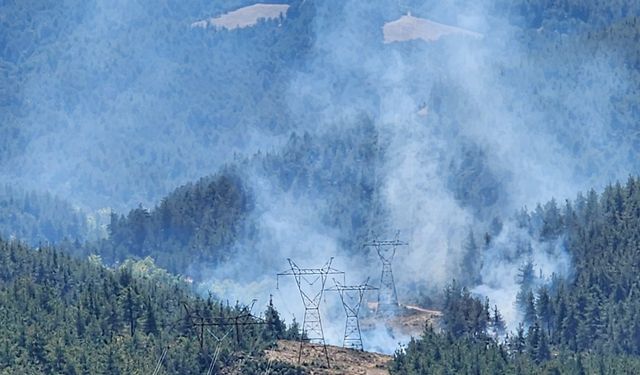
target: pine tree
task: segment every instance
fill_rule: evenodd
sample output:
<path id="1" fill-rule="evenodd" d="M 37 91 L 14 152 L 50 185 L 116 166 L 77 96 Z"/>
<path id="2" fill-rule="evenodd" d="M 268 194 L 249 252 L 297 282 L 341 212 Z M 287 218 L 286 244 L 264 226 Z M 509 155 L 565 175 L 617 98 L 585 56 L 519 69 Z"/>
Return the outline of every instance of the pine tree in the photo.
<path id="1" fill-rule="evenodd" d="M 526 341 L 525 330 L 524 326 L 521 322 L 516 329 L 516 335 L 511 337 L 511 341 L 509 343 L 510 350 L 516 353 L 520 354 L 524 352 L 526 348 Z"/>
<path id="2" fill-rule="evenodd" d="M 146 314 L 144 323 L 144 333 L 149 334 L 158 335 L 158 328 L 154 309 L 153 304 L 149 301 L 146 306 Z"/>
<path id="3" fill-rule="evenodd" d="M 527 333 L 526 344 L 526 351 L 530 359 L 537 360 L 538 355 L 539 351 L 541 336 L 540 328 L 538 323 L 536 320 L 529 328 Z"/>
<path id="4" fill-rule="evenodd" d="M 494 305 L 493 312 L 493 314 L 491 318 L 491 325 L 494 332 L 496 336 L 502 336 L 505 334 L 506 326 L 505 322 L 502 316 L 497 307 L 497 305 Z"/>
<path id="5" fill-rule="evenodd" d="M 543 326 L 547 333 L 547 335 L 551 335 L 551 331 L 553 318 L 553 313 L 552 306 L 549 294 L 547 288 L 544 286 L 539 289 L 538 294 L 538 298 L 536 302 L 536 307 L 537 313 Z"/>
<path id="6" fill-rule="evenodd" d="M 540 330 L 539 335 L 539 340 L 536 354 L 535 358 L 536 362 L 541 363 L 549 360 L 551 355 L 547 336 L 544 330 Z"/>
<path id="7" fill-rule="evenodd" d="M 535 281 L 534 262 L 530 259 L 520 267 L 518 271 L 518 278 L 517 283 L 520 285 L 519 290 L 516 296 L 516 305 L 519 310 L 523 312 L 526 312 L 529 302 L 529 293 L 532 291 Z"/>
<path id="8" fill-rule="evenodd" d="M 299 324 L 294 317 L 292 320 L 292 322 L 287 330 L 286 337 L 297 340 L 302 339 L 302 340 L 306 339 L 305 334 L 306 333 L 302 332 Z M 301 333 L 304 336 L 300 337 Z"/>
<path id="9" fill-rule="evenodd" d="M 134 336 L 137 324 L 138 315 L 139 311 L 137 299 L 131 287 L 126 287 L 126 293 L 125 298 L 123 302 L 123 307 L 125 314 L 125 318 L 129 325 L 130 336 Z"/>
<path id="10" fill-rule="evenodd" d="M 523 321 L 527 325 L 532 325 L 537 319 L 536 311 L 535 307 L 534 298 L 533 292 L 529 291 L 526 296 L 526 302 Z"/>
<path id="11" fill-rule="evenodd" d="M 479 247 L 476 243 L 473 231 L 470 230 L 463 245 L 462 275 L 465 275 L 464 284 L 472 286 L 477 284 L 481 281 L 482 255 Z"/>
<path id="12" fill-rule="evenodd" d="M 265 312 L 265 317 L 266 327 L 263 332 L 263 338 L 271 340 L 280 339 L 284 338 L 285 334 L 286 326 L 280 318 L 278 311 L 274 308 L 273 303 L 271 297 L 269 303 Z"/>

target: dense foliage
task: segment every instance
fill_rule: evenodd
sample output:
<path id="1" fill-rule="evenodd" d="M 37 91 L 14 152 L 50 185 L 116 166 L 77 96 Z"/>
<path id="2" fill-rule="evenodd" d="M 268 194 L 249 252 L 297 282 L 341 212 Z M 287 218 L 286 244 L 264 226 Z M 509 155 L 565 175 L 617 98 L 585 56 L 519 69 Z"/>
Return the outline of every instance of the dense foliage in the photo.
<path id="1" fill-rule="evenodd" d="M 531 214 L 525 212 L 519 213 L 519 222 L 524 229 L 539 228 L 533 234 L 548 239 L 560 239 L 573 259 L 574 275 L 570 280 L 552 279 L 550 285 L 535 286 L 535 264 L 527 262 L 521 268 L 518 304 L 523 317 L 523 325 L 503 339 L 495 334 L 497 330 L 491 325 L 499 320 L 499 312 L 471 296 L 466 290 L 455 283 L 445 290 L 445 304 L 442 334 L 428 328 L 421 339 L 412 341 L 404 350 L 397 353 L 394 367 L 398 373 L 426 373 L 458 373 L 539 373 L 541 367 L 552 373 L 601 373 L 605 374 L 634 373 L 640 369 L 640 332 L 637 320 L 640 315 L 640 304 L 637 298 L 640 288 L 640 274 L 637 268 L 640 263 L 639 231 L 640 225 L 640 178 L 630 178 L 625 185 L 617 184 L 608 186 L 602 194 L 591 191 L 559 207 L 554 200 L 540 207 Z"/>
<path id="2" fill-rule="evenodd" d="M 391 373 L 400 375 L 435 374 L 509 374 L 529 375 L 540 374 L 574 374 L 578 375 L 595 374 L 632 374 L 640 371 L 640 361 L 637 357 L 618 355 L 600 354 L 588 352 L 578 353 L 567 351 L 542 351 L 535 349 L 531 352 L 526 352 L 527 340 L 523 335 L 518 337 L 519 343 L 501 344 L 492 339 L 479 340 L 468 337 L 458 338 L 436 332 L 429 326 L 420 337 L 412 340 L 401 350 L 397 352 L 391 366 Z"/>
<path id="3" fill-rule="evenodd" d="M 243 156 L 284 143 L 292 130 L 325 133 L 328 120 L 343 108 L 332 106 L 340 101 L 378 120 L 380 89 L 360 66 L 334 66 L 324 61 L 324 45 L 315 46 L 318 37 L 328 37 L 352 5 L 322 2 L 288 1 L 291 7 L 284 19 L 260 22 L 254 27 L 230 31 L 190 27 L 192 23 L 252 3 L 248 1 L 141 1 L 110 6 L 109 2 L 68 0 L 39 2 L 5 1 L 0 7 L 2 32 L 0 47 L 0 175 L 30 189 L 47 189 L 83 207 L 129 209 L 140 204 L 151 206 L 177 186 L 215 172 L 224 164 L 232 161 L 236 152 Z M 484 101 L 476 104 L 466 89 L 449 76 L 451 50 L 479 47 L 472 42 L 459 45 L 460 40 L 443 40 L 437 43 L 382 44 L 381 26 L 410 10 L 417 16 L 454 25 L 464 1 L 442 7 L 438 1 L 390 1 L 362 14 L 360 22 L 348 30 L 367 42 L 362 51 L 379 57 L 399 54 L 410 64 L 402 69 L 411 82 L 405 89 L 429 110 L 429 120 L 439 137 L 446 141 L 454 158 L 443 160 L 442 171 L 457 199 L 481 212 L 483 206 L 499 206 L 509 199 L 502 194 L 505 182 L 499 166 L 491 165 L 488 147 L 464 130 L 481 121 L 521 120 L 531 135 L 548 138 L 569 154 L 586 159 L 581 175 L 597 172 L 620 176 L 616 166 L 638 168 L 632 156 L 639 146 L 630 135 L 637 128 L 639 65 L 637 6 L 634 1 L 559 1 L 489 1 L 485 42 L 494 53 L 483 67 L 489 85 L 508 99 L 504 106 L 494 109 L 502 115 L 483 120 Z M 320 66 L 330 84 L 324 86 L 303 80 Z M 512 46 L 500 46 L 503 21 L 509 23 Z M 292 96 L 309 96 L 303 108 L 292 108 Z M 588 123 L 593 132 L 579 131 Z M 428 55 L 430 64 L 421 64 Z"/>
<path id="4" fill-rule="evenodd" d="M 74 208 L 67 202 L 49 194 L 23 190 L 8 186 L 0 186 L 0 234 L 6 238 L 14 238 L 27 241 L 31 244 L 60 242 L 64 239 L 71 240 L 88 240 L 90 232 L 95 232 L 96 228 L 89 223 L 86 216 L 80 211 Z"/>
<path id="5" fill-rule="evenodd" d="M 220 1 L 144 1 L 114 5 L 108 1 L 65 0 L 40 2 L 4 1 L 0 5 L 0 115 L 0 174 L 34 190 L 45 184 L 50 191 L 73 199 L 80 205 L 94 209 L 134 207 L 139 203 L 151 204 L 179 185 L 214 172 L 237 151 L 254 150 L 269 139 L 293 128 L 286 106 L 286 90 L 291 71 L 305 57 L 312 38 L 309 19 L 314 9 L 294 1 L 286 19 L 259 22 L 255 27 L 231 31 L 190 27 L 193 22 L 209 18 L 248 4 L 246 0 Z"/>
<path id="6" fill-rule="evenodd" d="M 132 256 L 143 258 L 150 255 L 164 267 L 170 267 L 173 272 L 184 272 L 193 261 L 220 262 L 229 256 L 229 250 L 243 231 L 243 225 L 251 209 L 251 196 L 238 176 L 230 170 L 179 188 L 166 198 L 151 212 L 141 207 L 133 210 L 125 217 L 112 214 L 109 226 L 109 240 L 103 247 L 101 254 L 107 262 L 121 261 Z"/>
<path id="7" fill-rule="evenodd" d="M 523 185 L 553 180 L 560 174 L 567 185 L 597 186 L 627 173 L 638 173 L 640 94 L 640 7 L 635 1 L 524 0 L 480 2 L 483 39 L 443 38 L 437 42 L 382 43 L 382 25 L 406 13 L 454 25 L 474 22 L 464 7 L 479 2 L 393 1 L 369 9 L 354 2 L 292 1 L 286 16 L 234 31 L 191 27 L 192 23 L 246 5 L 251 1 L 134 1 L 113 3 L 104 0 L 6 1 L 0 4 L 0 175 L 12 187 L 0 187 L 0 235 L 24 240 L 38 249 L 0 240 L 0 363 L 3 373 L 150 373 L 166 347 L 164 366 L 171 373 L 204 373 L 211 362 L 213 340 L 200 349 L 197 332 L 186 323 L 183 302 L 204 316 L 240 314 L 242 308 L 192 296 L 185 284 L 162 270 L 184 275 L 199 265 L 222 265 L 240 251 L 272 254 L 262 241 L 266 206 L 304 205 L 318 231 L 330 233 L 340 248 L 353 249 L 386 224 L 380 165 L 392 170 L 409 159 L 414 180 L 400 182 L 442 188 L 486 233 L 481 239 L 469 233 L 457 271 L 460 280 L 444 290 L 442 327 L 430 328 L 397 353 L 391 369 L 398 374 L 429 373 L 640 373 L 640 230 L 640 179 L 610 186 L 600 196 L 593 191 L 560 205 L 556 200 L 516 215 L 512 222 L 527 239 L 502 255 L 514 263 L 532 253 L 531 242 L 543 244 L 541 251 L 566 250 L 572 265 L 570 277 L 539 278 L 534 260 L 522 263 L 517 303 L 524 325 L 506 335 L 499 309 L 468 291 L 481 281 L 482 260 L 504 229 L 499 217 L 531 191 Z M 290 335 L 273 309 L 267 309 L 268 327 L 244 328 L 244 341 L 224 342 L 218 365 L 250 373 L 271 368 L 258 354 L 276 338 Z M 60 198 L 13 187 L 56 193 L 82 208 L 114 207 L 103 239 L 99 239 L 100 224 Z M 73 260 L 46 242 L 58 242 L 61 249 L 92 261 Z M 411 120 L 428 131 L 403 134 Z M 392 164 L 386 157 L 411 143 Z M 483 61 L 458 61 L 461 52 Z M 425 205 L 418 205 L 418 215 L 432 215 Z M 458 69 L 483 73 L 458 76 Z M 276 364 L 283 373 L 299 371 Z M 211 329 L 218 338 L 227 331 Z M 431 191 L 417 185 L 420 195 Z"/>
<path id="8" fill-rule="evenodd" d="M 198 264 L 217 265 L 230 259 L 238 249 L 256 247 L 261 235 L 256 209 L 257 199 L 268 205 L 274 204 L 264 199 L 286 199 L 291 196 L 311 202 L 318 216 L 318 223 L 334 231 L 337 240 L 348 250 L 363 242 L 368 230 L 374 225 L 372 211 L 380 208 L 374 206 L 375 151 L 377 136 L 370 123 L 364 120 L 361 125 L 339 136 L 313 137 L 307 133 L 301 136 L 293 133 L 282 151 L 256 154 L 252 158 L 229 165 L 220 172 L 176 189 L 151 210 L 140 206 L 125 215 L 111 214 L 108 226 L 108 238 L 85 247 L 67 243 L 64 247 L 73 253 L 85 256 L 98 253 L 106 264 L 122 262 L 129 258 L 141 259 L 150 256 L 162 267 L 174 273 L 184 274 L 190 267 L 193 272 Z M 255 184 L 261 184 L 259 193 L 250 187 Z M 255 195 L 267 191 L 268 197 Z"/>
<path id="9" fill-rule="evenodd" d="M 184 305 L 189 307 L 191 315 L 201 316 L 208 321 L 218 317 L 231 317 L 247 313 L 243 306 L 226 306 L 211 299 L 201 299 L 193 296 L 185 283 L 156 267 L 150 259 L 139 262 L 127 262 L 115 270 L 104 268 L 95 256 L 88 261 L 75 260 L 54 248 L 44 247 L 33 249 L 16 242 L 0 241 L 0 367 L 3 374 L 39 374 L 43 373 L 86 374 L 117 374 L 152 373 L 165 348 L 167 352 L 161 366 L 168 373 L 201 374 L 206 372 L 217 346 L 221 349 L 215 368 L 236 367 L 241 371 L 269 367 L 275 372 L 292 374 L 300 372 L 280 364 L 269 365 L 258 355 L 277 338 L 283 338 L 296 333 L 287 331 L 277 312 L 269 306 L 265 315 L 266 325 L 241 326 L 239 341 L 235 337 L 231 327 L 207 327 L 202 349 L 199 344 L 198 331 L 188 318 Z M 218 343 L 217 339 L 227 334 L 227 338 Z"/>

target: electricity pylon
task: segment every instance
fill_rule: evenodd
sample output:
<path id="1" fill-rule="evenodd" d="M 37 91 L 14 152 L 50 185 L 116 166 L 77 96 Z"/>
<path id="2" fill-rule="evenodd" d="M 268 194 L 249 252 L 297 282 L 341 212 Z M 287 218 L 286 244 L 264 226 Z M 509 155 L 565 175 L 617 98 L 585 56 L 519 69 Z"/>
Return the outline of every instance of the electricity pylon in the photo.
<path id="1" fill-rule="evenodd" d="M 277 274 L 277 281 L 282 276 L 294 276 L 297 285 L 301 295 L 305 310 L 299 349 L 298 363 L 300 363 L 302 354 L 303 344 L 307 341 L 311 343 L 317 343 L 322 345 L 328 368 L 330 367 L 328 353 L 324 336 L 319 308 L 323 293 L 326 281 L 328 275 L 333 275 L 342 274 L 344 278 L 344 272 L 335 269 L 331 267 L 333 256 L 322 268 L 301 268 L 288 258 L 290 269 Z"/>
<path id="2" fill-rule="evenodd" d="M 380 316 L 388 316 L 393 315 L 397 312 L 398 304 L 397 294 L 392 269 L 392 262 L 398 246 L 408 246 L 408 243 L 399 240 L 399 232 L 397 232 L 394 240 L 386 240 L 380 241 L 375 239 L 363 245 L 366 247 L 374 247 L 382 263 L 382 270 L 376 314 Z"/>
<path id="3" fill-rule="evenodd" d="M 213 373 L 216 363 L 219 358 L 222 348 L 223 342 L 235 328 L 236 345 L 236 349 L 239 349 L 241 344 L 241 332 L 240 328 L 244 326 L 267 325 L 266 321 L 260 317 L 254 316 L 251 311 L 256 301 L 255 298 L 250 306 L 244 306 L 240 308 L 236 304 L 237 313 L 233 315 L 211 316 L 202 316 L 198 310 L 192 310 L 184 301 L 185 317 L 167 326 L 174 327 L 179 322 L 188 322 L 192 328 L 195 328 L 198 333 L 198 338 L 201 352 L 205 350 L 204 345 L 204 335 L 205 329 L 216 341 L 216 346 L 206 374 L 209 375 Z M 153 375 L 158 374 L 165 359 L 169 348 L 165 348 L 156 364 Z M 214 326 L 227 328 L 227 332 L 221 337 L 216 336 L 209 328 Z"/>
<path id="4" fill-rule="evenodd" d="M 186 314 L 186 318 L 190 321 L 192 327 L 195 327 L 199 329 L 199 339 L 200 349 L 203 349 L 204 341 L 204 331 L 206 327 L 216 326 L 219 327 L 232 327 L 235 329 L 236 347 L 239 348 L 241 344 L 241 332 L 240 328 L 244 326 L 264 325 L 268 324 L 263 318 L 253 315 L 251 311 L 256 300 L 254 300 L 251 306 L 245 306 L 241 308 L 239 313 L 229 316 L 204 317 L 197 311 L 193 311 L 184 303 L 183 303 Z"/>
<path id="5" fill-rule="evenodd" d="M 346 315 L 345 332 L 343 342 L 343 347 L 363 351 L 363 344 L 359 322 L 359 315 L 360 307 L 364 298 L 366 291 L 379 289 L 368 284 L 368 277 L 364 284 L 356 285 L 343 285 L 334 279 L 335 287 L 327 289 L 327 291 L 335 291 L 339 292 Z"/>

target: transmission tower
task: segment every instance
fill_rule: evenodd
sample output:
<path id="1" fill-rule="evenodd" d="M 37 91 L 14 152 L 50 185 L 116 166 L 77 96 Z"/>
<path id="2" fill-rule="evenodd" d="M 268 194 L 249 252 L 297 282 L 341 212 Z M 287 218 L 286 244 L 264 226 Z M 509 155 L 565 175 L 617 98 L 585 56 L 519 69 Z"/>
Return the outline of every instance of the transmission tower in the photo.
<path id="1" fill-rule="evenodd" d="M 328 368 L 330 367 L 328 353 L 324 336 L 319 308 L 322 297 L 325 290 L 324 288 L 328 275 L 335 275 L 340 274 L 344 276 L 344 272 L 335 269 L 331 267 L 333 257 L 321 268 L 301 268 L 288 258 L 290 269 L 277 274 L 277 283 L 280 276 L 294 276 L 305 308 L 299 351 L 298 364 L 301 360 L 303 346 L 305 342 L 315 343 L 322 345 Z"/>
<path id="2" fill-rule="evenodd" d="M 397 232 L 394 240 L 385 240 L 381 241 L 375 239 L 363 245 L 366 247 L 374 247 L 382 263 L 382 268 L 381 279 L 378 297 L 378 301 L 376 313 L 380 316 L 389 316 L 397 312 L 398 304 L 397 294 L 392 269 L 392 262 L 398 246 L 407 246 L 408 243 L 399 240 L 399 232 Z"/>
<path id="3" fill-rule="evenodd" d="M 251 306 L 243 306 L 238 313 L 230 316 L 204 317 L 196 311 L 192 311 L 184 302 L 186 317 L 190 322 L 192 327 L 198 328 L 198 332 L 200 349 L 203 349 L 204 341 L 204 332 L 207 327 L 215 326 L 220 327 L 232 327 L 235 329 L 236 347 L 239 348 L 241 344 L 242 338 L 241 327 L 268 324 L 265 320 L 258 316 L 254 316 L 251 312 L 255 299 Z"/>
<path id="4" fill-rule="evenodd" d="M 363 345 L 359 323 L 359 311 L 366 291 L 379 289 L 368 284 L 368 277 L 364 284 L 356 285 L 343 285 L 334 279 L 335 287 L 326 290 L 329 291 L 337 291 L 340 295 L 346 315 L 346 320 L 344 337 L 343 342 L 343 347 L 363 351 Z"/>

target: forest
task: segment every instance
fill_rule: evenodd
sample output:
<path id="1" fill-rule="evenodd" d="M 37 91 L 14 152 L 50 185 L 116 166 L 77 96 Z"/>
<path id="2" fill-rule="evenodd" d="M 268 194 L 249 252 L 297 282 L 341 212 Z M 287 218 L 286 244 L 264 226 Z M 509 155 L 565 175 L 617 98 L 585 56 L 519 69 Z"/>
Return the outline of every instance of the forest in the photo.
<path id="1" fill-rule="evenodd" d="M 591 373 L 618 374 L 640 369 L 640 328 L 636 322 L 640 307 L 635 295 L 640 287 L 636 268 L 640 262 L 637 227 L 640 223 L 640 178 L 630 177 L 625 184 L 610 184 L 600 195 L 592 190 L 560 205 L 554 199 L 530 212 L 524 210 L 516 214 L 519 225 L 537 237 L 560 238 L 574 261 L 574 273 L 570 280 L 552 279 L 549 284 L 536 282 L 536 265 L 531 262 L 522 264 L 517 282 L 520 288 L 517 304 L 523 321 L 514 332 L 507 331 L 501 313 L 489 300 L 473 295 L 465 285 L 453 280 L 443 292 L 443 317 L 438 327 L 428 326 L 420 337 L 413 339 L 397 351 L 390 369 L 397 374 L 446 373 L 540 373 L 583 374 Z M 158 267 L 150 257 L 139 260 L 125 260 L 117 268 L 105 268 L 99 255 L 93 255 L 83 260 L 74 258 L 51 246 L 33 248 L 15 241 L 2 241 L 1 270 L 3 309 L 2 362 L 9 373 L 127 373 L 150 370 L 165 347 L 170 348 L 163 366 L 179 373 L 201 373 L 208 367 L 211 353 L 198 347 L 197 331 L 188 319 L 184 304 L 203 316 L 218 317 L 242 313 L 246 307 L 195 296 L 185 280 Z M 240 343 L 226 342 L 218 365 L 254 369 L 267 365 L 258 354 L 278 338 L 296 338 L 297 325 L 286 327 L 272 306 L 263 315 L 268 324 L 244 327 Z M 253 354 L 252 360 L 238 364 L 234 352 L 239 351 Z M 281 371 L 297 371 L 283 365 Z M 224 329 L 212 333 L 221 337 Z M 216 341 L 209 340 L 209 352 Z"/>
<path id="2" fill-rule="evenodd" d="M 93 230 L 85 214 L 81 211 L 74 208 L 69 202 L 47 193 L 39 193 L 35 191 L 27 191 L 6 185 L 0 188 L 0 233 L 7 238 L 20 239 L 34 245 L 41 243 L 57 243 L 66 239 L 84 241 L 89 239 L 90 233 L 95 232 L 95 224 Z"/>
<path id="3" fill-rule="evenodd" d="M 625 184 L 618 183 L 608 186 L 601 194 L 591 191 L 561 205 L 552 200 L 531 213 L 520 212 L 520 223 L 537 236 L 551 236 L 560 238 L 574 261 L 574 274 L 570 280 L 555 279 L 539 287 L 535 288 L 536 264 L 523 263 L 517 282 L 520 287 L 518 307 L 523 320 L 515 332 L 505 332 L 500 312 L 485 301 L 471 294 L 467 288 L 455 282 L 444 290 L 443 331 L 439 332 L 432 327 L 428 327 L 420 338 L 416 338 L 397 352 L 392 367 L 397 374 L 447 373 L 592 374 L 611 374 L 634 373 L 640 370 L 640 327 L 637 322 L 640 306 L 636 297 L 640 284 L 637 267 L 640 263 L 640 252 L 637 229 L 640 224 L 640 179 L 631 176 Z"/>
<path id="4" fill-rule="evenodd" d="M 318 208 L 321 223 L 339 232 L 338 239 L 345 248 L 356 248 L 366 237 L 371 227 L 371 211 L 375 209 L 373 171 L 375 167 L 375 130 L 364 120 L 361 125 L 346 135 L 336 136 L 314 137 L 306 133 L 302 135 L 293 134 L 280 152 L 259 154 L 226 166 L 218 173 L 179 187 L 150 209 L 140 206 L 132 210 L 125 216 L 112 212 L 107 223 L 107 238 L 81 246 L 77 243 L 66 243 L 68 251 L 83 257 L 98 253 L 106 264 L 119 263 L 131 258 L 140 259 L 151 255 L 159 266 L 173 273 L 182 274 L 189 268 L 194 269 L 196 264 L 218 265 L 230 260 L 238 247 L 256 247 L 260 238 L 259 218 L 255 215 L 258 193 L 250 187 L 259 179 L 263 179 L 273 190 L 296 196 L 305 195 L 330 199 L 332 204 Z M 78 238 L 69 232 L 67 238 Z M 331 148 L 319 146 L 332 144 Z"/>
<path id="5" fill-rule="evenodd" d="M 269 306 L 259 318 L 247 316 L 247 306 L 195 296 L 185 281 L 155 266 L 153 260 L 127 261 L 116 269 L 104 267 L 96 256 L 86 260 L 78 260 L 51 246 L 33 248 L 15 241 L 0 240 L 0 290 L 2 326 L 0 362 L 3 374 L 117 374 L 152 373 L 159 363 L 165 373 L 200 374 L 225 368 L 233 368 L 244 373 L 252 373 L 270 368 L 272 373 L 296 374 L 301 372 L 287 365 L 269 362 L 260 356 L 263 349 L 275 343 L 274 339 L 297 336 L 295 324 L 287 328 L 276 310 Z M 200 347 L 198 327 L 193 321 L 201 316 L 204 322 L 214 322 L 243 315 L 239 338 L 229 333 L 235 326 L 209 325 Z M 250 321 L 264 323 L 248 325 Z"/>
<path id="6" fill-rule="evenodd" d="M 291 256 L 313 263 L 336 255 L 359 276 L 380 275 L 375 254 L 361 245 L 378 235 L 399 233 L 411 242 L 409 251 L 396 257 L 398 294 L 402 301 L 442 312 L 441 318 L 425 326 L 421 335 L 394 344 L 391 374 L 640 374 L 640 125 L 640 2 L 627 0 L 495 0 L 479 1 L 391 0 L 378 2 L 287 0 L 287 14 L 238 29 L 192 27 L 192 23 L 252 4 L 250 0 L 204 1 L 7 0 L 0 7 L 0 374 L 272 373 L 303 374 L 305 368 L 268 360 L 263 352 L 281 339 L 297 340 L 303 334 L 295 318 L 283 319 L 276 303 L 246 305 L 249 293 L 270 296 L 270 281 Z M 447 36 L 385 44 L 384 25 L 405 18 L 469 30 L 482 37 Z M 241 327 L 221 323 L 241 320 Z"/>

